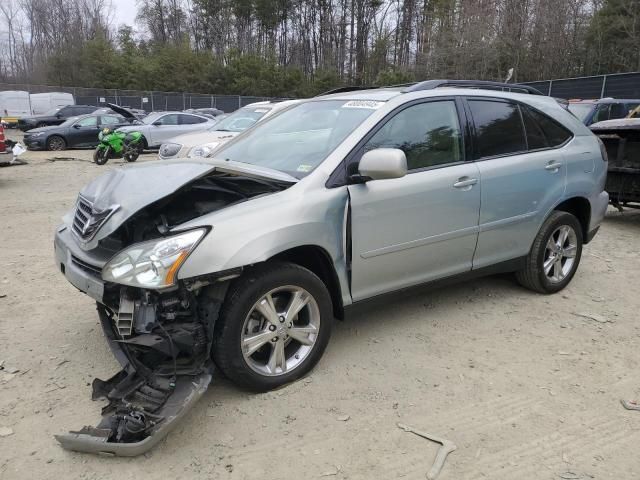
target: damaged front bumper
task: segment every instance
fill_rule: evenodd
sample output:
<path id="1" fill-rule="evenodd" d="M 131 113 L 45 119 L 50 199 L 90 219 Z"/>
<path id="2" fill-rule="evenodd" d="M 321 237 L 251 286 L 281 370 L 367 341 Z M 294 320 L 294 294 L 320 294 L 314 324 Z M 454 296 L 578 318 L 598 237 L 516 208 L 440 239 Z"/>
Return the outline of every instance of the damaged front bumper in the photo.
<path id="1" fill-rule="evenodd" d="M 151 292 L 104 283 L 100 276 L 100 269 L 108 259 L 90 257 L 77 247 L 67 228 L 61 226 L 55 236 L 55 255 L 58 266 L 69 282 L 97 301 L 99 317 L 110 348 L 123 369 L 106 382 L 95 378 L 93 385 L 92 399 L 106 398 L 109 403 L 102 411 L 102 419 L 96 427 L 90 426 L 55 437 L 65 449 L 105 455 L 136 456 L 146 452 L 163 439 L 175 425 L 198 401 L 211 383 L 214 369 L 210 354 L 214 324 L 225 291 L 221 284 L 190 290 L 181 285 L 166 293 Z"/>

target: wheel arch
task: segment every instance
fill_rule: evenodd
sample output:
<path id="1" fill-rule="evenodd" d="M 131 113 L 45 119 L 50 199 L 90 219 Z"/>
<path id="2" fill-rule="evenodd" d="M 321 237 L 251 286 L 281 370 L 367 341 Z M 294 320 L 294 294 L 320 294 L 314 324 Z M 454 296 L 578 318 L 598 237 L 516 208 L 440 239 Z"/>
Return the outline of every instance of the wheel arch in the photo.
<path id="1" fill-rule="evenodd" d="M 324 248 L 316 245 L 303 245 L 288 249 L 277 254 L 268 259 L 266 262 L 276 260 L 290 262 L 301 266 L 308 269 L 320 278 L 326 286 L 331 298 L 334 316 L 339 319 L 344 319 L 344 308 L 341 294 L 339 278 L 330 255 Z"/>
<path id="2" fill-rule="evenodd" d="M 581 226 L 583 239 L 585 244 L 588 243 L 588 233 L 591 214 L 591 205 L 588 199 L 584 197 L 576 196 L 563 201 L 554 208 L 554 211 L 562 211 L 573 214 L 578 220 Z"/>
<path id="3" fill-rule="evenodd" d="M 47 137 L 44 142 L 45 142 L 46 149 L 49 150 L 49 142 L 54 138 L 58 138 L 62 140 L 64 144 L 65 149 L 69 147 L 69 143 L 65 135 L 58 133 L 54 133 L 47 136 Z"/>

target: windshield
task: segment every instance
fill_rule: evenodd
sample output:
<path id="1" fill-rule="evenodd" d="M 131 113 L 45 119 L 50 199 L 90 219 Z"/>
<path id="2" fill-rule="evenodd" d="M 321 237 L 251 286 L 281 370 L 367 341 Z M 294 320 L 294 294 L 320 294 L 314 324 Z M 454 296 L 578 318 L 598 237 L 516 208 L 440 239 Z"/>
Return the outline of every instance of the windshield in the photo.
<path id="1" fill-rule="evenodd" d="M 165 113 L 160 112 L 158 113 L 151 113 L 143 118 L 141 122 L 145 124 L 151 124 L 164 114 Z"/>
<path id="2" fill-rule="evenodd" d="M 580 121 L 584 122 L 590 112 L 592 111 L 594 104 L 590 103 L 570 103 L 568 108 L 570 112 L 574 114 Z"/>
<path id="3" fill-rule="evenodd" d="M 336 147 L 359 125 L 378 108 L 383 105 L 383 102 L 333 100 L 329 101 L 311 101 L 297 105 L 268 120 L 257 125 L 252 131 L 223 147 L 215 156 L 219 158 L 266 167 L 284 172 L 298 178 L 306 176 L 318 166 L 327 156 Z"/>
<path id="4" fill-rule="evenodd" d="M 269 111 L 271 107 L 255 107 L 251 108 L 242 108 L 220 121 L 208 131 L 219 131 L 242 132 L 254 124 Z"/>

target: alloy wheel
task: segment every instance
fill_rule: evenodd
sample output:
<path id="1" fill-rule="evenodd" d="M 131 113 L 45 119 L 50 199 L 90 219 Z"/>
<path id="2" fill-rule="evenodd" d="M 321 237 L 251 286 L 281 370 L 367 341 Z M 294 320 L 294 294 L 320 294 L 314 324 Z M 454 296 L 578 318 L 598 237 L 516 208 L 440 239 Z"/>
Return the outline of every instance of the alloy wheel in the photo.
<path id="1" fill-rule="evenodd" d="M 313 349 L 318 338 L 320 323 L 320 311 L 316 300 L 305 289 L 295 286 L 283 286 L 270 291 L 260 298 L 251 308 L 245 320 L 241 335 L 241 346 L 244 360 L 253 371 L 265 376 L 277 376 L 285 374 L 299 366 L 309 355 Z"/>
<path id="2" fill-rule="evenodd" d="M 571 226 L 565 225 L 561 225 L 553 231 L 546 244 L 543 265 L 544 272 L 546 276 L 551 283 L 558 283 L 563 281 L 571 272 L 574 267 L 577 250 L 577 236 L 575 231 Z"/>

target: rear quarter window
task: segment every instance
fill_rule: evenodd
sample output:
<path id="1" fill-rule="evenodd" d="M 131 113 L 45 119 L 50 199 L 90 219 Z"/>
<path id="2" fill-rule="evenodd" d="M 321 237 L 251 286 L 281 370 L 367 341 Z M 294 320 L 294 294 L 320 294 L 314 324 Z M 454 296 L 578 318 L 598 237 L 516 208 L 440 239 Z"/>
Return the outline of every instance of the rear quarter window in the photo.
<path id="1" fill-rule="evenodd" d="M 532 108 L 523 105 L 523 109 L 526 111 L 526 115 L 530 116 L 535 123 L 537 124 L 544 134 L 548 147 L 557 147 L 568 141 L 573 135 L 570 131 L 548 116 Z M 529 146 L 531 150 L 533 147 Z"/>

